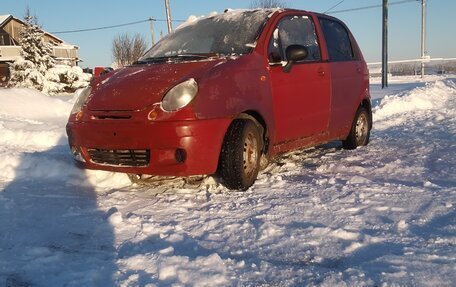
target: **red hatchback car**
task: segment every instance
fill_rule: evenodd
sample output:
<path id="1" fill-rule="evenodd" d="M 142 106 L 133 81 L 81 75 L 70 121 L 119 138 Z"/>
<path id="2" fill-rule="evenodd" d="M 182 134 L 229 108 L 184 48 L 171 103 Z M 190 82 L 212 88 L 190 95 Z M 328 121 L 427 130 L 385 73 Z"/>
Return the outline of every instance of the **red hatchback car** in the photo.
<path id="1" fill-rule="evenodd" d="M 74 157 L 87 168 L 129 173 L 138 175 L 181 176 L 216 174 L 227 188 L 245 190 L 254 183 L 263 161 L 288 151 L 341 139 L 345 148 L 351 149 L 368 144 L 372 121 L 368 69 L 356 41 L 345 25 L 337 19 L 326 15 L 297 10 L 281 9 L 231 11 L 183 25 L 155 45 L 135 64 L 94 79 L 90 86 L 83 90 L 71 113 L 67 127 L 69 142 Z"/>

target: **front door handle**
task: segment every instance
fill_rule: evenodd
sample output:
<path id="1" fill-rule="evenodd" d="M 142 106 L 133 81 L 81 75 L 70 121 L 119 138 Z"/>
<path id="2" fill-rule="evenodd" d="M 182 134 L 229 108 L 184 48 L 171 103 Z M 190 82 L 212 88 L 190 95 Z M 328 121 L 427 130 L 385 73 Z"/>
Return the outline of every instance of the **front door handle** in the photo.
<path id="1" fill-rule="evenodd" d="M 326 73 L 324 67 L 323 69 L 322 67 L 318 69 L 318 75 L 322 77 L 324 77 Z"/>

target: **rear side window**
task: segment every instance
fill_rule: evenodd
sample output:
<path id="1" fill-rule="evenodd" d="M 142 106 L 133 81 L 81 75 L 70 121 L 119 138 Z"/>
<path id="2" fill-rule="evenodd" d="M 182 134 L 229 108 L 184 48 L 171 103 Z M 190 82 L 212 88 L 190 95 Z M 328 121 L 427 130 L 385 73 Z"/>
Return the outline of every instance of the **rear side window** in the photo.
<path id="1" fill-rule="evenodd" d="M 300 45 L 304 46 L 308 49 L 309 55 L 305 61 L 317 61 L 321 59 L 320 53 L 320 49 L 317 38 L 314 23 L 310 17 L 301 15 L 302 16 L 291 16 L 282 18 L 273 33 L 269 45 L 268 53 L 270 62 L 275 63 L 287 60 L 285 51 L 288 46 L 293 45 Z"/>
<path id="2" fill-rule="evenodd" d="M 332 20 L 326 19 L 319 19 L 322 29 L 326 40 L 330 61 L 348 61 L 355 60 L 356 57 L 353 48 L 348 32 L 343 25 L 338 22 Z"/>

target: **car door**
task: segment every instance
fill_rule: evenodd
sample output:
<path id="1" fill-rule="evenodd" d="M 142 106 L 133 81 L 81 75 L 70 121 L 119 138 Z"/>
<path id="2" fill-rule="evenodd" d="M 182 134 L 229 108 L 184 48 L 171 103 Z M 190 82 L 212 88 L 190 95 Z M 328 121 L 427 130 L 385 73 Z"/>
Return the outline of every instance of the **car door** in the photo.
<path id="1" fill-rule="evenodd" d="M 331 103 L 330 128 L 331 133 L 337 135 L 348 131 L 351 126 L 360 98 L 364 91 L 363 63 L 350 34 L 345 26 L 337 20 L 330 18 L 320 18 L 319 21 L 325 38 L 329 59 L 329 66 L 331 73 L 332 99 Z"/>
<path id="2" fill-rule="evenodd" d="M 301 14 L 283 16 L 278 22 L 270 38 L 268 50 L 269 68 L 273 96 L 274 110 L 275 134 L 274 144 L 277 144 L 322 133 L 328 129 L 330 100 L 330 77 L 328 63 L 322 61 L 320 45 L 315 27 L 314 19 L 309 15 Z M 309 52 L 308 57 L 304 60 L 293 64 L 290 72 L 284 72 L 283 65 L 287 61 L 285 52 L 287 47 L 295 44 L 305 46 Z"/>

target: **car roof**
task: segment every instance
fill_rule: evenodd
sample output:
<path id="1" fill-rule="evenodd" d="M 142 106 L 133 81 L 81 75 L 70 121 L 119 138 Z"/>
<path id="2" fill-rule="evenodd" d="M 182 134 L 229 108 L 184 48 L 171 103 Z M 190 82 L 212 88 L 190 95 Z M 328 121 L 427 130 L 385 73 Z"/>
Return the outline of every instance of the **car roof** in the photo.
<path id="1" fill-rule="evenodd" d="M 291 12 L 302 13 L 307 13 L 316 15 L 318 17 L 322 17 L 335 19 L 340 21 L 338 18 L 331 16 L 327 14 L 317 12 L 306 10 L 297 9 L 291 8 L 280 8 L 276 9 L 276 13 L 277 12 L 281 13 L 279 14 Z"/>

